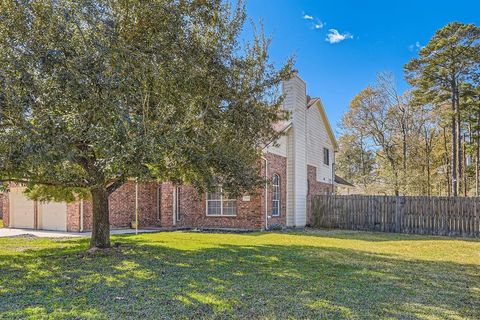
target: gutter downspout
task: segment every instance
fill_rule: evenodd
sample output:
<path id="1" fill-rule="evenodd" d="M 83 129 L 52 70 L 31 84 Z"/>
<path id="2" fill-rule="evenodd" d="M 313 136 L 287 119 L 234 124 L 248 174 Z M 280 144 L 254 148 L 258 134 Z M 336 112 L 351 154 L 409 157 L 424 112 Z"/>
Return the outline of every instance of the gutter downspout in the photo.
<path id="1" fill-rule="evenodd" d="M 138 179 L 135 184 L 135 233 L 137 236 L 138 232 Z"/>
<path id="2" fill-rule="evenodd" d="M 83 199 L 80 199 L 80 232 L 83 232 L 84 230 L 84 204 Z"/>
<path id="3" fill-rule="evenodd" d="M 177 186 L 175 185 L 173 185 L 172 196 L 173 203 L 172 204 L 172 226 L 175 227 L 176 227 L 177 218 L 176 220 L 177 212 Z"/>
<path id="4" fill-rule="evenodd" d="M 336 162 L 336 152 L 334 149 L 333 155 L 332 172 L 332 194 L 334 195 L 336 194 L 335 181 Z"/>
<path id="5" fill-rule="evenodd" d="M 268 179 L 267 181 L 268 173 L 268 161 L 266 157 L 264 156 L 260 157 L 265 161 L 265 229 L 266 231 L 270 230 L 268 228 Z"/>

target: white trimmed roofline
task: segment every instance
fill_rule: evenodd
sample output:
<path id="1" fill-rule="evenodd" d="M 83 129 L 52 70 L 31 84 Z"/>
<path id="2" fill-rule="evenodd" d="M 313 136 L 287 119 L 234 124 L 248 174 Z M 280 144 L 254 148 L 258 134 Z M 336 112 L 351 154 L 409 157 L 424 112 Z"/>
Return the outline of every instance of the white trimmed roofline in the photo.
<path id="1" fill-rule="evenodd" d="M 336 140 L 335 135 L 332 129 L 330 122 L 326 113 L 322 102 L 320 98 L 316 97 L 318 98 L 311 98 L 307 105 L 307 109 L 311 107 L 313 105 L 317 105 L 318 108 L 322 117 L 323 122 L 324 122 L 329 136 L 331 141 L 334 146 L 335 152 L 338 151 L 338 144 Z"/>
<path id="2" fill-rule="evenodd" d="M 289 121 L 287 122 L 286 122 L 284 127 L 276 131 L 279 131 L 277 132 L 283 135 L 292 127 L 292 123 Z M 276 142 L 278 140 L 273 140 L 269 142 L 262 148 L 263 153 L 264 152 L 265 152 L 268 147 L 272 145 L 272 143 Z"/>

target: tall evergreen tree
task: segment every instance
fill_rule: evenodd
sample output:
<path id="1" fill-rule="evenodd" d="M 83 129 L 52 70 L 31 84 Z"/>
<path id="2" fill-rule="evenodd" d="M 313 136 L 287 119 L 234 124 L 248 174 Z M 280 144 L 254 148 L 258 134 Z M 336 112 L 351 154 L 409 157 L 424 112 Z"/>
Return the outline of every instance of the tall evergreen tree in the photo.
<path id="1" fill-rule="evenodd" d="M 420 50 L 419 58 L 411 60 L 405 67 L 407 81 L 416 88 L 416 97 L 423 103 L 429 102 L 439 105 L 448 100 L 451 106 L 451 134 L 452 144 L 451 157 L 452 191 L 454 196 L 458 196 L 458 179 L 462 172 L 460 112 L 460 83 L 473 81 L 478 75 L 480 64 L 480 28 L 472 24 L 465 24 L 453 22 L 438 30 L 428 44 Z"/>
<path id="2" fill-rule="evenodd" d="M 473 174 L 475 182 L 475 193 L 478 197 L 480 194 L 480 84 L 462 83 L 460 87 L 462 94 L 460 101 L 461 108 L 463 111 L 463 116 L 462 120 L 468 128 L 468 141 L 466 147 L 468 155 L 474 164 Z"/>

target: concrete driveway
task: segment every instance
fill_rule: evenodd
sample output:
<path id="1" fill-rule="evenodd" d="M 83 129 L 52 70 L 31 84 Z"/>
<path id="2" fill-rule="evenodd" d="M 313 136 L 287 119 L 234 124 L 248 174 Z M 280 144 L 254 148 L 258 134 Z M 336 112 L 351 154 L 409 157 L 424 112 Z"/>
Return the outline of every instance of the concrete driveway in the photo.
<path id="1" fill-rule="evenodd" d="M 76 232 L 51 231 L 43 230 L 21 229 L 7 228 L 0 228 L 0 237 L 13 237 L 18 236 L 27 235 L 35 237 L 56 238 L 75 237 L 90 237 L 92 232 L 84 232 L 80 233 Z M 134 234 L 136 230 L 132 229 L 115 229 L 111 230 L 111 234 Z M 145 233 L 158 232 L 162 230 L 139 229 L 137 233 Z"/>

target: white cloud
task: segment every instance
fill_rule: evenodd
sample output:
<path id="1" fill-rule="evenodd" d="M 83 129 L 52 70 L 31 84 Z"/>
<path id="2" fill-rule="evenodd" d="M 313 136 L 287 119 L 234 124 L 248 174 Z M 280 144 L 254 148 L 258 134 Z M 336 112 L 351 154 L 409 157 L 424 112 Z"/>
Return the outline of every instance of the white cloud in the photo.
<path id="1" fill-rule="evenodd" d="M 420 49 L 424 47 L 417 41 L 416 43 L 409 46 L 409 50 L 412 52 L 420 50 Z"/>
<path id="2" fill-rule="evenodd" d="M 319 19 L 314 17 L 314 16 L 303 13 L 302 19 L 308 21 L 308 25 L 309 24 L 311 29 L 315 30 L 322 29 L 326 24 Z"/>
<path id="3" fill-rule="evenodd" d="M 325 40 L 331 44 L 333 44 L 338 43 L 347 39 L 353 39 L 353 36 L 349 33 L 348 32 L 341 34 L 338 30 L 334 29 L 329 29 L 329 32 Z"/>

